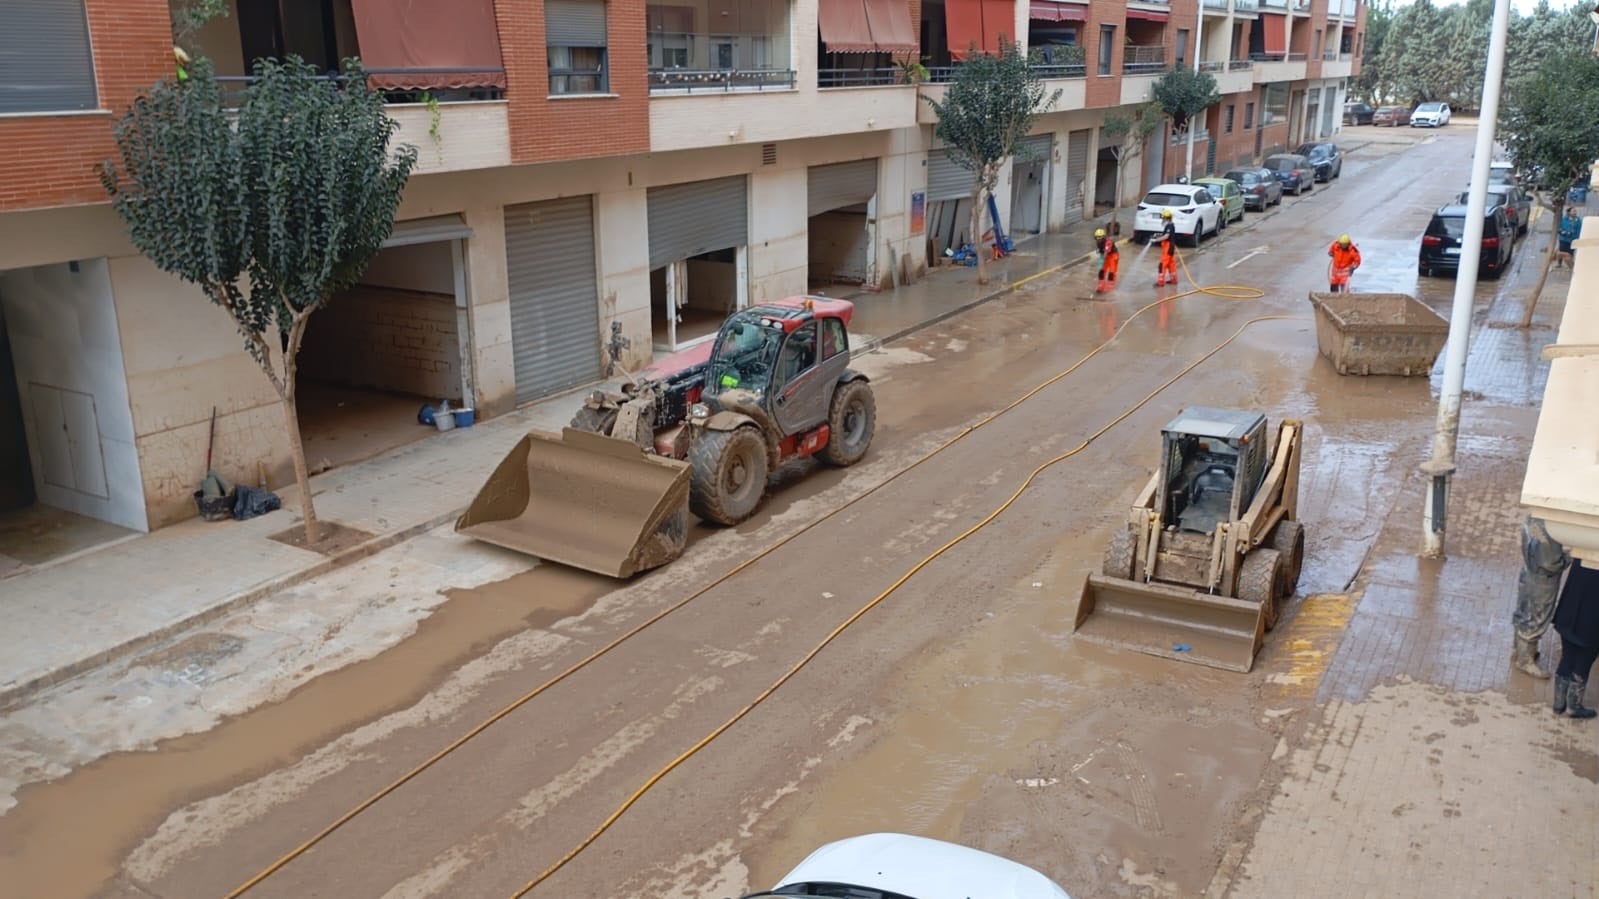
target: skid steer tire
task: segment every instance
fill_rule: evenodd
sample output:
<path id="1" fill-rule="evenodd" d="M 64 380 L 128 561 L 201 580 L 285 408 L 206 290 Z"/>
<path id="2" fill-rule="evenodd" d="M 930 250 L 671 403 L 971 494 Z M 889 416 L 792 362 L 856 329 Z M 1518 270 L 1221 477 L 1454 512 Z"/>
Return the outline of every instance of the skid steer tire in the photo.
<path id="1" fill-rule="evenodd" d="M 1297 587 L 1303 564 L 1305 539 L 1303 525 L 1297 521 L 1285 520 L 1276 525 L 1269 544 L 1270 548 L 1277 550 L 1284 560 L 1284 571 L 1283 584 L 1284 596 L 1292 596 Z"/>
<path id="2" fill-rule="evenodd" d="M 864 457 L 871 443 L 875 429 L 875 398 L 869 384 L 864 381 L 851 381 L 839 386 L 833 395 L 829 417 L 829 443 L 819 452 L 823 462 L 836 467 L 846 467 L 854 464 Z"/>
<path id="3" fill-rule="evenodd" d="M 1102 563 L 1102 573 L 1107 577 L 1131 581 L 1136 551 L 1136 541 L 1130 529 L 1124 527 L 1112 535 Z"/>
<path id="4" fill-rule="evenodd" d="M 709 523 L 731 526 L 742 522 L 755 512 L 764 496 L 768 472 L 767 446 L 759 431 L 754 426 L 743 426 L 730 431 L 701 430 L 695 437 L 689 452 L 691 468 L 690 507 L 696 516 Z"/>
<path id="5" fill-rule="evenodd" d="M 607 436 L 611 436 L 618 414 L 617 409 L 596 409 L 586 405 L 579 409 L 572 419 L 570 425 L 573 429 Z"/>
<path id="6" fill-rule="evenodd" d="M 1264 618 L 1265 629 L 1269 631 L 1275 627 L 1281 604 L 1284 569 L 1282 557 L 1276 549 L 1258 548 L 1247 554 L 1239 569 L 1237 598 L 1260 605 Z"/>

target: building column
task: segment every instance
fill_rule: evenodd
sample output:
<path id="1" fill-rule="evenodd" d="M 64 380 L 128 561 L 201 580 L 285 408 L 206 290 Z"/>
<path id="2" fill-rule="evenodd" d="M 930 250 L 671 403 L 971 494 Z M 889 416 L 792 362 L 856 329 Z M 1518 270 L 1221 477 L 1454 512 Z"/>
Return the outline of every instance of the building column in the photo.
<path id="1" fill-rule="evenodd" d="M 647 366 L 653 357 L 647 190 L 641 187 L 600 193 L 595 198 L 598 287 L 600 310 L 600 339 L 609 342 L 613 322 L 621 322 L 621 336 L 629 343 L 621 356 L 621 363 L 631 372 Z"/>
<path id="2" fill-rule="evenodd" d="M 516 404 L 515 372 L 507 272 L 504 208 L 499 206 L 468 208 L 462 214 L 473 235 L 463 242 L 471 359 L 472 386 L 478 418 L 491 418 L 514 409 Z"/>

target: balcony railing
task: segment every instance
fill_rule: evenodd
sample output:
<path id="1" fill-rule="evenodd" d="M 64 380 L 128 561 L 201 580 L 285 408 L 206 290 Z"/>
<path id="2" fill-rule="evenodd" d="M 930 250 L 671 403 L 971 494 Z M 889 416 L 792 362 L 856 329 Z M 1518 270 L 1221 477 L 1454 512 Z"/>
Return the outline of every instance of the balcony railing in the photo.
<path id="1" fill-rule="evenodd" d="M 1246 71 L 1251 70 L 1254 66 L 1254 62 L 1249 59 L 1236 59 L 1228 61 L 1227 67 L 1229 71 Z"/>
<path id="2" fill-rule="evenodd" d="M 1031 68 L 1044 79 L 1053 79 L 1086 77 L 1086 65 L 1082 63 L 1057 63 L 1053 64 L 1036 64 Z"/>
<path id="3" fill-rule="evenodd" d="M 497 86 L 423 87 L 380 87 L 387 103 L 470 102 L 502 99 L 504 90 Z M 400 80 L 469 82 L 473 80 L 491 80 L 482 76 L 498 76 L 492 80 L 503 80 L 504 69 L 499 67 L 452 67 L 448 68 L 374 68 L 365 70 L 368 81 L 394 82 Z M 231 102 L 241 102 L 244 89 L 257 80 L 255 76 L 219 76 L 215 79 L 222 87 L 225 99 Z M 344 83 L 348 77 L 339 73 L 330 72 L 317 79 L 331 83 Z"/>
<path id="4" fill-rule="evenodd" d="M 1241 12 L 1252 12 L 1258 10 L 1260 4 L 1259 0 L 1234 0 L 1233 5 L 1234 11 Z"/>
<path id="5" fill-rule="evenodd" d="M 1208 8 L 1226 10 L 1228 7 L 1228 0 L 1203 0 L 1203 5 Z"/>
<path id="6" fill-rule="evenodd" d="M 771 69 L 740 70 L 736 69 L 699 69 L 674 68 L 670 69 L 653 69 L 649 71 L 649 88 L 652 93 L 698 93 L 792 89 L 795 85 L 796 74 L 793 70 Z"/>
<path id="7" fill-rule="evenodd" d="M 826 68 L 818 70 L 819 88 L 833 88 L 909 84 L 906 74 L 898 67 L 882 67 L 880 68 Z"/>
<path id="8" fill-rule="evenodd" d="M 1337 49 L 1328 49 L 1323 52 L 1322 59 L 1325 61 L 1336 61 L 1338 57 Z"/>
<path id="9" fill-rule="evenodd" d="M 1166 68 L 1166 55 L 1164 45 L 1129 45 L 1124 48 L 1123 74 L 1142 74 L 1159 73 Z"/>
<path id="10" fill-rule="evenodd" d="M 1358 0 L 1343 0 L 1342 5 L 1342 11 L 1344 18 L 1353 19 L 1357 18 L 1358 12 Z"/>
<path id="11" fill-rule="evenodd" d="M 1228 64 L 1224 61 L 1201 61 L 1198 66 L 1199 71 L 1213 73 L 1226 71 Z"/>
<path id="12" fill-rule="evenodd" d="M 1262 6 L 1267 8 L 1280 9 L 1286 10 L 1289 5 L 1289 0 L 1261 0 Z"/>

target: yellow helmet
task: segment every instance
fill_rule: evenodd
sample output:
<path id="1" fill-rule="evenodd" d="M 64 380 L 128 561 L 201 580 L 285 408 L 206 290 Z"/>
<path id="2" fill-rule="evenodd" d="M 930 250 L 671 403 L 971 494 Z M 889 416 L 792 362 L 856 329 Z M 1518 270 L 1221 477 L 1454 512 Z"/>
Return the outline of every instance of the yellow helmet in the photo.
<path id="1" fill-rule="evenodd" d="M 1162 209 L 1160 214 L 1162 218 L 1169 219 L 1173 217 L 1173 212 L 1169 209 Z"/>
<path id="2" fill-rule="evenodd" d="M 1106 236 L 1106 232 L 1103 228 L 1095 229 L 1094 236 L 1097 238 L 1102 238 Z"/>
<path id="3" fill-rule="evenodd" d="M 1349 246 L 1351 243 L 1350 235 L 1344 234 L 1338 238 L 1337 242 L 1342 246 Z"/>

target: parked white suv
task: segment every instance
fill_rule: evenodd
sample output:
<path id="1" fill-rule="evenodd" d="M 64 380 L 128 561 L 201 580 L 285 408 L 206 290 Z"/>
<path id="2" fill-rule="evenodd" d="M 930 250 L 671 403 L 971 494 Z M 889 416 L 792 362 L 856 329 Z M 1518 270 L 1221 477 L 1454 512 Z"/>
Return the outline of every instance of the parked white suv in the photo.
<path id="1" fill-rule="evenodd" d="M 1160 213 L 1163 208 L 1172 210 L 1175 230 L 1180 237 L 1187 237 L 1195 247 L 1203 236 L 1218 233 L 1224 226 L 1221 204 L 1201 185 L 1169 183 L 1155 186 L 1137 206 L 1134 219 L 1134 240 L 1142 241 L 1165 229 Z"/>
<path id="2" fill-rule="evenodd" d="M 1441 102 L 1426 102 L 1418 105 L 1411 115 L 1410 123 L 1411 127 L 1440 127 L 1448 124 L 1451 117 L 1451 110 L 1447 103 Z"/>
<path id="3" fill-rule="evenodd" d="M 915 899 L 1071 899 L 1068 893 L 1041 873 L 1012 860 L 958 844 L 897 833 L 874 833 L 839 840 L 819 847 L 784 877 L 773 890 L 750 894 L 744 899 L 799 899 L 803 897 L 897 897 Z"/>

